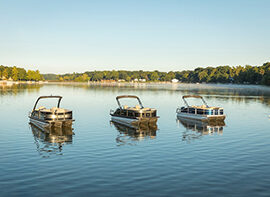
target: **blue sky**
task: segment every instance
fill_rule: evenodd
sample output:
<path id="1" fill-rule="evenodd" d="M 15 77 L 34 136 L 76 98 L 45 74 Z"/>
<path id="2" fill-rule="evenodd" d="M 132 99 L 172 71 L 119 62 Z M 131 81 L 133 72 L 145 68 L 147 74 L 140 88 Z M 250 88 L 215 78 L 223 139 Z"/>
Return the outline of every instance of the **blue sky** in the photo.
<path id="1" fill-rule="evenodd" d="M 38 69 L 43 73 L 54 73 L 79 72 L 90 70 L 110 70 L 114 69 L 139 70 L 159 70 L 164 71 L 190 69 L 198 67 L 225 65 L 261 65 L 265 62 L 270 61 L 270 17 L 269 13 L 270 1 L 266 0 L 236 0 L 232 1 L 200 0 L 133 0 L 96 0 L 69 0 L 0 0 L 0 64 L 10 66 L 20 66 L 29 69 Z"/>

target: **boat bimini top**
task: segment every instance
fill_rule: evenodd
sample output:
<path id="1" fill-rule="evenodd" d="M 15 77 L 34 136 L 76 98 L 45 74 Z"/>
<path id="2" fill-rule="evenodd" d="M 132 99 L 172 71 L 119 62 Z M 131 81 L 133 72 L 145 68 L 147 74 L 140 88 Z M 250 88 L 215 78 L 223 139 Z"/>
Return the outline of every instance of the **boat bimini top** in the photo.
<path id="1" fill-rule="evenodd" d="M 134 95 L 123 95 L 121 96 L 117 96 L 116 99 L 120 109 L 127 108 L 128 107 L 124 105 L 123 108 L 122 107 L 122 106 L 119 100 L 123 98 L 134 98 L 138 100 L 139 105 L 135 106 L 136 109 L 143 109 L 144 108 L 140 99 L 138 99 L 140 98 Z"/>
<path id="2" fill-rule="evenodd" d="M 54 98 L 58 98 L 57 108 L 60 108 L 60 104 L 62 97 L 63 96 L 54 96 L 50 95 L 52 96 L 40 96 L 37 100 L 33 108 L 32 112 L 34 112 L 36 109 L 36 107 L 38 103 L 41 99 Z M 43 108 L 45 108 L 44 106 Z"/>
<path id="3" fill-rule="evenodd" d="M 210 108 L 206 102 L 203 98 L 202 96 L 196 95 L 186 95 L 181 98 L 184 100 L 185 104 L 189 109 L 189 107 L 193 107 L 195 106 L 191 106 L 187 103 L 186 98 L 197 98 L 201 99 L 204 105 L 205 106 L 200 106 L 206 108 Z"/>

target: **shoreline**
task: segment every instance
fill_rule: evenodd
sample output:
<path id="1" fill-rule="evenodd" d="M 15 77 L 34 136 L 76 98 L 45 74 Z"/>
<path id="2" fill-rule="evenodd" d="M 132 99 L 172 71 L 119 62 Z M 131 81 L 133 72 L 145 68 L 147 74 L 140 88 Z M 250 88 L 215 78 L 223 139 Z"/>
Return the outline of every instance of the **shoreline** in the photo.
<path id="1" fill-rule="evenodd" d="M 58 86 L 69 87 L 93 88 L 106 89 L 110 89 L 114 90 L 117 89 L 142 90 L 153 90 L 183 92 L 186 94 L 213 95 L 217 92 L 221 92 L 232 95 L 245 96 L 253 97 L 254 96 L 270 96 L 270 87 L 265 85 L 245 84 L 223 84 L 217 83 L 213 84 L 207 83 L 179 83 L 150 82 L 146 83 L 134 82 L 136 83 L 128 82 L 68 82 L 46 81 L 37 82 L 25 81 L 7 81 L 10 83 L 0 83 L 0 90 L 10 89 L 31 88 L 39 88 L 52 86 L 53 88 Z"/>
<path id="2" fill-rule="evenodd" d="M 255 84 L 243 84 L 223 83 L 193 83 L 173 82 L 168 81 L 164 82 L 127 82 L 109 81 L 111 82 L 105 81 L 91 81 L 85 82 L 65 81 L 16 81 L 0 80 L 0 86 L 9 86 L 23 84 L 30 84 L 28 85 L 35 84 L 45 84 L 58 85 L 56 84 L 63 85 L 90 85 L 111 86 L 160 86 L 158 85 L 165 86 L 182 86 L 180 85 L 189 86 L 194 86 L 203 87 L 209 86 L 213 87 L 215 86 L 221 88 L 223 87 L 228 88 L 228 87 L 235 88 L 263 88 L 270 89 L 270 87 L 265 85 Z"/>
<path id="3" fill-rule="evenodd" d="M 257 87 L 263 87 L 270 88 L 270 86 L 263 85 L 259 84 L 245 84 L 227 83 L 192 83 L 176 82 L 178 83 L 172 82 L 130 82 L 98 82 L 92 81 L 84 82 L 66 81 L 47 81 L 42 83 L 51 84 L 68 84 L 73 85 L 77 84 L 90 85 L 113 85 L 111 86 L 118 85 L 118 86 L 125 85 L 141 85 L 145 86 L 150 85 L 170 85 L 174 86 L 181 85 L 187 85 L 210 86 L 243 86 L 248 87 L 246 86 L 252 87 L 250 86 Z"/>
<path id="4" fill-rule="evenodd" d="M 0 80 L 0 85 L 6 85 L 21 84 L 41 84 L 48 83 L 48 81 L 16 81 L 4 80 Z"/>

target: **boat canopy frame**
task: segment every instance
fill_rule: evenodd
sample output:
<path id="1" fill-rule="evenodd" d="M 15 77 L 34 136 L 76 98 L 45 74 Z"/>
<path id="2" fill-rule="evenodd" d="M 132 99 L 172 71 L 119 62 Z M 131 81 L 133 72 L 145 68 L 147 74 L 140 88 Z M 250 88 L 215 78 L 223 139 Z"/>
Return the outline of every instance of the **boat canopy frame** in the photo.
<path id="1" fill-rule="evenodd" d="M 206 107 L 210 107 L 208 105 L 202 96 L 196 95 L 186 95 L 181 98 L 184 100 L 186 106 L 189 107 L 190 107 L 186 100 L 186 98 L 197 98 L 201 99 L 206 106 Z"/>
<path id="2" fill-rule="evenodd" d="M 41 99 L 52 98 L 58 98 L 57 108 L 61 107 L 60 106 L 60 104 L 62 97 L 63 96 L 54 96 L 50 95 L 52 96 L 40 96 L 37 100 L 33 108 L 32 112 L 34 112 L 38 103 Z"/>
<path id="3" fill-rule="evenodd" d="M 122 111 L 122 107 L 121 104 L 119 100 L 123 98 L 133 98 L 137 99 L 139 104 L 142 110 L 144 108 L 140 99 L 138 99 L 140 98 L 134 95 L 120 95 L 122 96 L 117 96 L 116 99 L 119 107 Z"/>

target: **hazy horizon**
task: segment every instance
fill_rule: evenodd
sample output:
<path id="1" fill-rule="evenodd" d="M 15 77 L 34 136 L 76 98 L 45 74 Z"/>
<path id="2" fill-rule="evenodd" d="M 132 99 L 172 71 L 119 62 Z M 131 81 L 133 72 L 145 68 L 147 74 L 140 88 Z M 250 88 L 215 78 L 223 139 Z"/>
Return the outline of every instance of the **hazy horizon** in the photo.
<path id="1" fill-rule="evenodd" d="M 172 71 L 191 70 L 197 67 L 220 66 L 227 65 L 231 66 L 246 65 L 259 66 L 270 60 L 270 51 L 268 47 L 270 43 L 269 35 L 270 31 L 268 9 L 270 5 L 270 1 L 265 0 L 255 1 L 250 0 L 226 1 L 179 1 L 175 0 L 163 1 L 156 1 L 152 0 L 146 1 L 74 1 L 36 1 L 32 0 L 22 1 L 0 1 L 1 17 L 0 25 L 2 29 L 0 33 L 0 64 L 7 66 L 16 66 L 28 69 L 39 69 L 42 74 L 52 73 L 58 74 L 99 70 L 147 70 Z"/>

